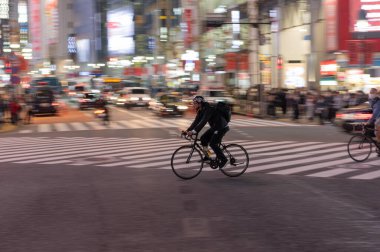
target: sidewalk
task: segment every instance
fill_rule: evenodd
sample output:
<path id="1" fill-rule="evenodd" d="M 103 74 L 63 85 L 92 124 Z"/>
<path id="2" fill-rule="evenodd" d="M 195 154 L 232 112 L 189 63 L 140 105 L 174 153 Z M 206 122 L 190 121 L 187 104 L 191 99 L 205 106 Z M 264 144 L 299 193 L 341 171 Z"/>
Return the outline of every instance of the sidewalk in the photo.
<path id="1" fill-rule="evenodd" d="M 1 123 L 0 129 L 0 133 L 3 133 L 13 131 L 17 129 L 18 127 L 19 126 L 8 123 L 3 123 L 2 125 Z"/>

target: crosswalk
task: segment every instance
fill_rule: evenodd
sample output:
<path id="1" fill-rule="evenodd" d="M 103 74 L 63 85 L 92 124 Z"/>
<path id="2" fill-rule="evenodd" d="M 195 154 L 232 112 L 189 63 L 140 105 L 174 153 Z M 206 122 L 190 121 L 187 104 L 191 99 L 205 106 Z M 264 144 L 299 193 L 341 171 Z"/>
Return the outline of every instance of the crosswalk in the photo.
<path id="1" fill-rule="evenodd" d="M 82 122 L 55 123 L 49 124 L 38 124 L 26 126 L 18 131 L 18 133 L 35 133 L 54 132 L 77 131 L 100 130 L 132 129 L 153 128 L 187 128 L 192 122 L 193 120 L 181 118 L 161 119 L 145 117 L 140 119 L 113 121 L 108 125 L 103 125 L 100 121 Z M 249 118 L 245 119 L 237 119 L 231 122 L 230 123 L 230 127 L 294 127 L 305 126 L 300 124 L 266 120 L 253 118 Z M 310 127 L 315 125 L 306 125 Z"/>
<path id="2" fill-rule="evenodd" d="M 5 137 L 1 139 L 0 152 L 0 169 L 6 168 L 6 163 L 51 165 L 72 166 L 81 166 L 88 165 L 106 168 L 115 167 L 137 169 L 148 169 L 171 170 L 170 162 L 171 156 L 175 149 L 184 144 L 189 144 L 186 140 L 153 138 L 144 139 L 140 138 L 66 137 Z M 332 178 L 358 180 L 367 180 L 380 179 L 380 159 L 374 153 L 366 163 L 357 163 L 347 156 L 346 143 L 305 142 L 289 141 L 263 141 L 237 140 L 232 142 L 244 145 L 250 157 L 250 163 L 246 173 L 262 173 L 274 175 L 293 175 L 322 178 Z M 212 170 L 209 168 L 203 168 L 206 172 Z"/>

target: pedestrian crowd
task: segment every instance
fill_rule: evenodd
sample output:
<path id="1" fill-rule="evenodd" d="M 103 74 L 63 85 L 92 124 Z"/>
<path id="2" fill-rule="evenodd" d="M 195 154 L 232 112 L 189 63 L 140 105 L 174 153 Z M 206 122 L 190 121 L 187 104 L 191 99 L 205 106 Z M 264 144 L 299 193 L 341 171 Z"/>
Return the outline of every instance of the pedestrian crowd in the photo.
<path id="1" fill-rule="evenodd" d="M 31 98 L 27 95 L 17 96 L 11 95 L 13 96 L 8 96 L 0 93 L 0 129 L 3 123 L 9 122 L 14 125 L 18 124 L 23 119 L 25 124 L 30 123 L 31 107 Z"/>
<path id="2" fill-rule="evenodd" d="M 343 108 L 347 108 L 361 104 L 368 101 L 368 95 L 361 91 L 358 91 L 354 93 L 346 91 L 347 92 L 331 91 L 324 91 L 320 92 L 303 89 L 297 89 L 289 91 L 282 89 L 272 89 L 266 94 L 267 108 L 266 107 L 267 115 L 273 118 L 290 117 L 293 121 L 297 121 L 302 118 L 305 118 L 311 122 L 317 120 L 320 124 L 324 124 L 327 122 L 334 122 L 337 111 Z"/>

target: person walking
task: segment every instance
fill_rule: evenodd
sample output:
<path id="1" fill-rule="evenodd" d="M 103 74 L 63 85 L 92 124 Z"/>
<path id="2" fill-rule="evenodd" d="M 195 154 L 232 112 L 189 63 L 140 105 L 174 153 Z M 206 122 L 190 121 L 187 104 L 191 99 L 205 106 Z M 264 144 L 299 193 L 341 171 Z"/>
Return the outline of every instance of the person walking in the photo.
<path id="1" fill-rule="evenodd" d="M 1 126 L 5 121 L 4 117 L 5 118 L 6 105 L 4 100 L 1 94 L 0 96 L 0 129 L 1 127 Z"/>
<path id="2" fill-rule="evenodd" d="M 19 114 L 21 110 L 21 106 L 20 105 L 17 101 L 16 98 L 12 98 L 9 104 L 9 108 L 11 115 L 11 123 L 15 125 L 18 123 L 19 119 Z"/>

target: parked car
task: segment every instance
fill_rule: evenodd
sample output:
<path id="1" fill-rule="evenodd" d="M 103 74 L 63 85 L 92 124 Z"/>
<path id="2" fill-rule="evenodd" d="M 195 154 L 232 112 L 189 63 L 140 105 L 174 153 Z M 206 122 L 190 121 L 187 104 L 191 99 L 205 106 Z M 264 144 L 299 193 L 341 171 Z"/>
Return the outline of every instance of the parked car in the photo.
<path id="1" fill-rule="evenodd" d="M 161 116 L 181 116 L 188 110 L 188 106 L 183 102 L 179 96 L 171 94 L 162 94 L 153 99 L 149 102 L 149 108 L 154 112 Z"/>
<path id="2" fill-rule="evenodd" d="M 79 109 L 81 110 L 91 108 L 95 108 L 97 105 L 97 101 L 99 98 L 99 93 L 89 92 L 84 92 L 79 99 L 78 104 Z"/>
<path id="3" fill-rule="evenodd" d="M 348 108 L 343 109 L 337 112 L 335 121 L 335 125 L 342 128 L 345 132 L 351 133 L 355 131 L 361 131 L 360 123 L 361 124 L 366 122 L 370 119 L 372 115 L 372 110 L 370 107 L 368 102 L 366 102 L 359 105 Z"/>
<path id="4" fill-rule="evenodd" d="M 149 89 L 144 87 L 127 87 L 122 90 L 122 94 L 124 95 L 117 100 L 117 104 L 120 105 L 123 101 L 126 108 L 135 107 L 148 107 L 151 100 L 151 97 Z"/>

